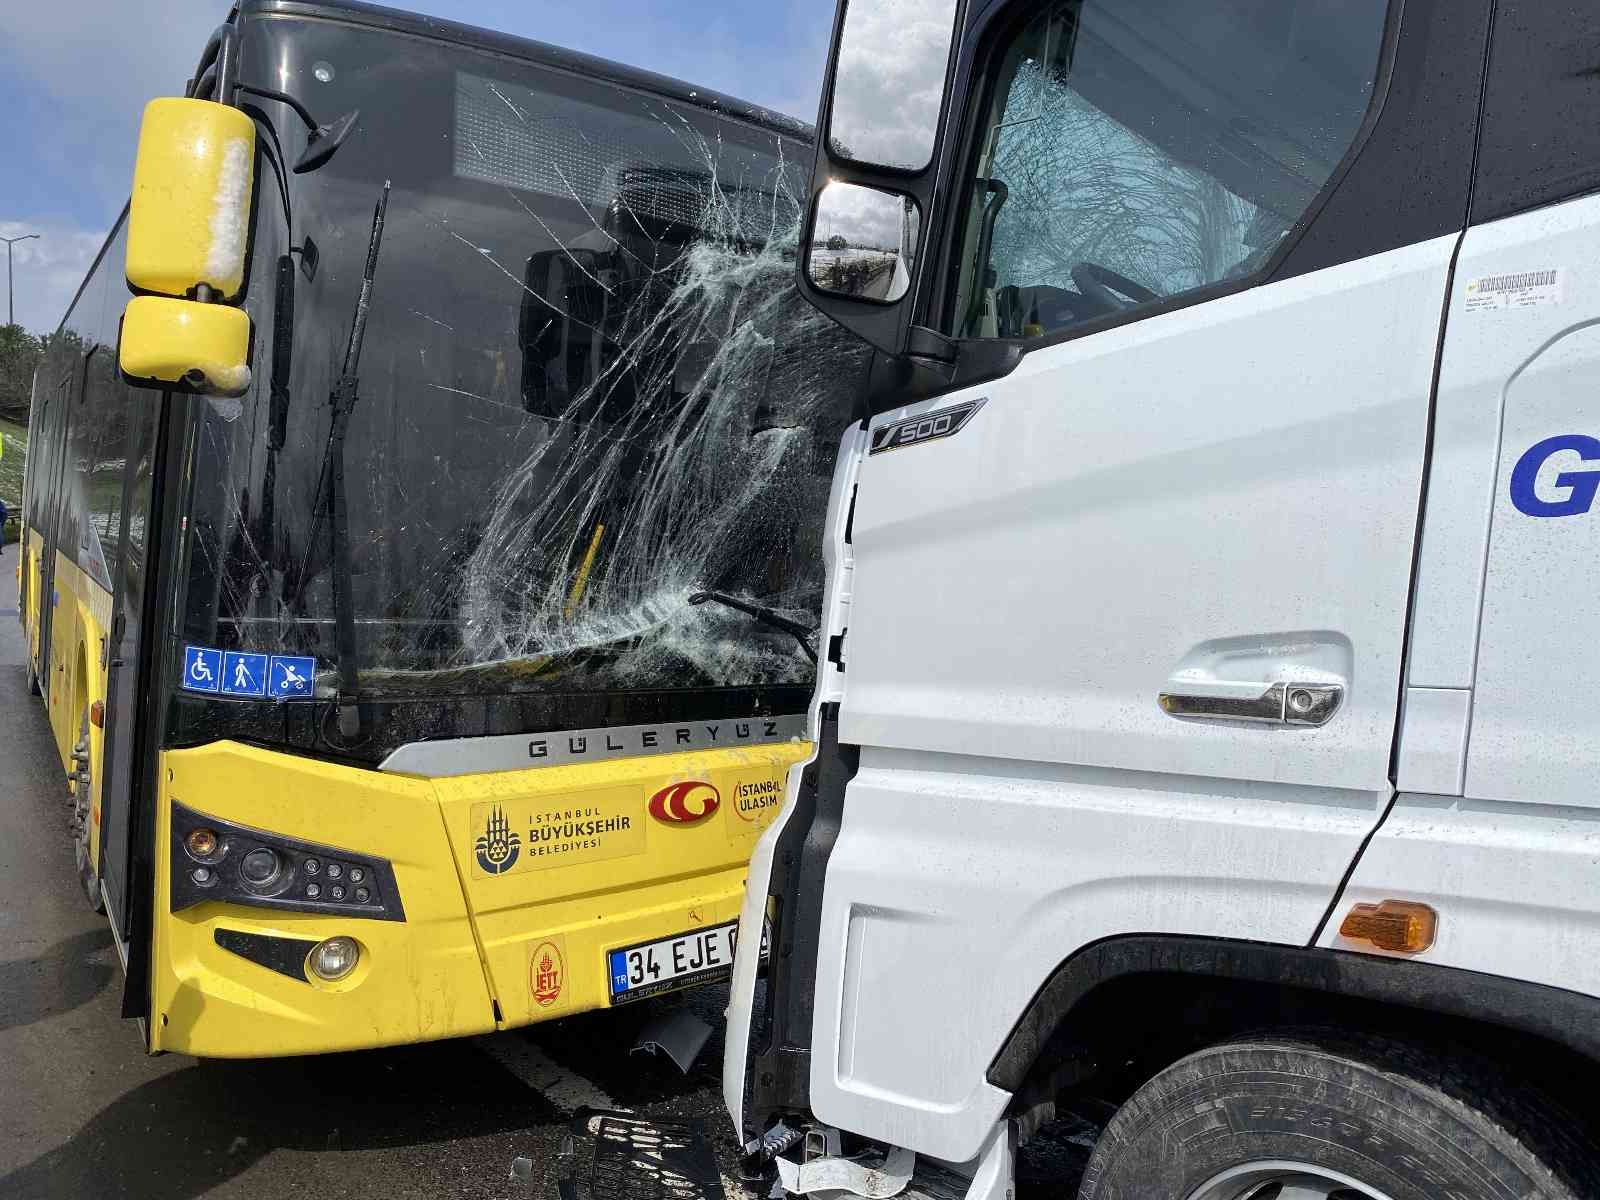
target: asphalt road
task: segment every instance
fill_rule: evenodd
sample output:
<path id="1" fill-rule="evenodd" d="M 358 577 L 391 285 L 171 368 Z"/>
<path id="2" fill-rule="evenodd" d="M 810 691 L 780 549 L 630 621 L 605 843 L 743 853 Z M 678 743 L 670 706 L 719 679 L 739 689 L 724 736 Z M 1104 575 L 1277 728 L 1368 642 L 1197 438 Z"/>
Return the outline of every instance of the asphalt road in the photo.
<path id="1" fill-rule="evenodd" d="M 122 979 L 104 920 L 89 910 L 77 887 L 67 825 L 66 790 L 39 701 L 28 694 L 14 591 L 15 545 L 0 552 L 0 1198 L 127 1197 L 176 1200 L 199 1197 L 557 1198 L 558 1155 L 574 1106 L 617 1104 L 646 1116 L 700 1119 L 714 1139 L 724 1171 L 733 1171 L 733 1146 L 720 1098 L 721 1035 L 715 1033 L 687 1078 L 666 1058 L 630 1051 L 643 1020 L 682 1005 L 716 1026 L 727 994 L 723 986 L 487 1038 L 333 1056 L 240 1062 L 144 1055 L 136 1024 L 119 1018 Z M 511 1180 L 513 1158 L 531 1159 L 530 1184 Z"/>
<path id="2" fill-rule="evenodd" d="M 562 1146 L 576 1108 L 624 1108 L 648 1119 L 698 1121 L 712 1144 L 727 1200 L 753 1200 L 739 1187 L 735 1145 L 720 1097 L 721 1015 L 727 988 L 718 986 L 494 1036 L 343 1055 L 240 1062 L 144 1055 L 137 1025 L 120 1018 L 122 979 L 104 919 L 90 912 L 76 882 L 63 777 L 38 699 L 28 694 L 14 589 L 15 546 L 0 551 L 0 1200 L 65 1197 L 185 1200 L 194 1197 L 327 1198 L 558 1198 Z M 1073 1195 L 1085 1153 L 1074 1122 L 1061 1122 L 1028 1144 L 1019 1162 L 1018 1200 L 1058 1200 Z M 715 1030 L 687 1076 L 663 1056 L 632 1052 L 644 1021 L 680 1008 L 707 1022 Z M 577 1142 L 579 1183 L 586 1183 L 585 1140 Z M 623 1200 L 579 1186 L 579 1200 Z M 512 1179 L 513 1159 L 527 1158 L 526 1181 Z"/>

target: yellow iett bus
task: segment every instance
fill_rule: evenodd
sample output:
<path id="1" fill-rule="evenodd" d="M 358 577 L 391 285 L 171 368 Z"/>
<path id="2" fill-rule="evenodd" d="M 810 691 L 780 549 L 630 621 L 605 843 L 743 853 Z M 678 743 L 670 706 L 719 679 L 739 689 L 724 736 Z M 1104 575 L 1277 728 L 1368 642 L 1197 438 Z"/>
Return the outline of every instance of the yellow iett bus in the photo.
<path id="1" fill-rule="evenodd" d="M 555 48 L 422 17 L 350 3 L 244 0 L 207 44 L 186 97 L 152 102 L 144 120 L 131 200 L 53 339 L 35 379 L 19 593 L 34 674 L 68 775 L 81 884 L 110 921 L 126 972 L 125 1015 L 142 1020 L 148 1049 L 227 1057 L 311 1053 L 500 1030 L 721 978 L 729 971 L 747 855 L 781 802 L 815 675 L 823 520 L 835 443 L 852 413 L 862 354 L 800 301 L 790 282 L 810 131 L 728 97 Z"/>

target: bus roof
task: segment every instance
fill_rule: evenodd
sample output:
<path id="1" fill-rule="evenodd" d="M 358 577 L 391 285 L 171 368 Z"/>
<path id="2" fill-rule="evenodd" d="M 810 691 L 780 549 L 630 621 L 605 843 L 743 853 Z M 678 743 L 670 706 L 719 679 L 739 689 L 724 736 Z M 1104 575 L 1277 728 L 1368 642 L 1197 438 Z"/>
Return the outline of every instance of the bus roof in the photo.
<path id="1" fill-rule="evenodd" d="M 350 0 L 241 0 L 240 9 L 245 16 L 274 14 L 333 18 L 388 31 L 433 38 L 512 57 L 638 89 L 744 121 L 785 136 L 811 140 L 814 131 L 809 124 L 755 104 L 671 77 L 546 43 L 426 15 Z"/>

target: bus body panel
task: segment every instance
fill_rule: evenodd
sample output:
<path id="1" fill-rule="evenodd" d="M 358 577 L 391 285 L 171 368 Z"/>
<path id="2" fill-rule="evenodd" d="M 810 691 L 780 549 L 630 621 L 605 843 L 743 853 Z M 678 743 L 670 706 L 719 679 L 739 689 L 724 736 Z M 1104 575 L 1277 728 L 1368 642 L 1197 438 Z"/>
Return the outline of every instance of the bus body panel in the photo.
<path id="1" fill-rule="evenodd" d="M 111 595 L 74 562 L 58 552 L 55 573 L 58 600 L 51 642 L 61 668 L 57 676 L 61 684 L 54 694 L 63 698 L 50 706 L 52 729 L 65 770 L 73 768 L 72 752 L 81 734 L 83 718 L 92 703 L 105 700 L 105 668 L 98 650 L 110 628 Z M 101 806 L 102 802 L 103 728 L 90 723 L 88 727 L 88 758 L 91 781 L 89 850 L 91 864 L 99 872 Z"/>
<path id="2" fill-rule="evenodd" d="M 151 1049 L 227 1058 L 337 1051 L 483 1033 L 608 1006 L 608 952 L 731 922 L 738 917 L 750 849 L 776 814 L 788 766 L 810 755 L 810 744 L 797 742 L 434 780 L 363 770 L 226 742 L 164 753 L 157 826 L 155 931 Z M 404 921 L 289 912 L 216 901 L 170 913 L 172 803 L 220 820 L 385 860 L 393 865 Z M 363 949 L 353 976 L 335 986 L 290 976 L 219 946 L 218 930 L 315 942 L 338 935 L 354 937 Z M 511 824 L 518 850 L 499 874 L 478 865 L 478 843 L 487 815 L 499 810 Z M 594 835 L 532 832 L 593 819 L 593 809 L 622 824 Z M 682 792 L 684 804 L 656 803 L 668 820 L 651 817 L 652 798 L 682 784 L 709 784 L 712 791 Z M 632 854 L 592 858 L 616 850 L 617 835 L 640 843 Z M 588 861 L 545 868 L 550 849 Z"/>
<path id="3" fill-rule="evenodd" d="M 206 1057 L 246 1057 L 321 1052 L 486 1032 L 494 1028 L 493 1010 L 432 789 L 427 782 L 375 773 L 230 743 L 164 752 L 156 825 L 156 919 L 153 946 L 151 1049 L 180 1051 Z M 169 834 L 174 800 L 205 815 L 320 844 L 385 858 L 392 864 L 406 920 L 387 921 L 287 912 L 213 902 L 170 913 Z M 337 985 L 303 983 L 224 949 L 214 940 L 218 929 L 316 941 L 336 935 L 354 936 L 363 948 L 353 976 Z"/>
<path id="4" fill-rule="evenodd" d="M 810 755 L 810 744 L 798 742 L 658 756 L 437 780 L 441 807 L 493 983 L 508 1026 L 609 1004 L 606 964 L 607 951 L 734 921 L 738 916 L 750 854 L 758 837 L 776 815 L 788 767 Z M 515 861 L 496 873 L 480 860 L 487 820 L 501 814 L 519 840 Z M 559 996 L 535 984 L 535 956 L 548 938 L 555 938 L 566 966 Z"/>

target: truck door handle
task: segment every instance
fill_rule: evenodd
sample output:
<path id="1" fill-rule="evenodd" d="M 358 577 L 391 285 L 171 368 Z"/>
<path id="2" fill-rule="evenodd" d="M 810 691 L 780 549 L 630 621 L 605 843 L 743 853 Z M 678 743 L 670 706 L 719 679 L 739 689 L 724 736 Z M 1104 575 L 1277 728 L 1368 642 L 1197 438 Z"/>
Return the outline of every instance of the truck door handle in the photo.
<path id="1" fill-rule="evenodd" d="M 1282 682 L 1265 686 L 1258 696 L 1237 697 L 1166 692 L 1159 693 L 1158 702 L 1163 711 L 1174 717 L 1240 721 L 1272 725 L 1321 726 L 1331 719 L 1342 703 L 1344 688 L 1342 684 Z"/>

